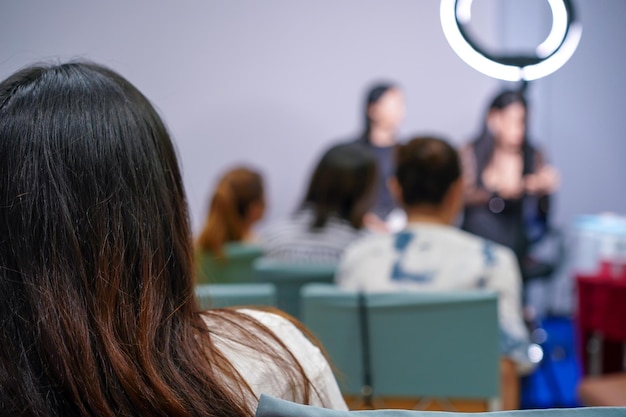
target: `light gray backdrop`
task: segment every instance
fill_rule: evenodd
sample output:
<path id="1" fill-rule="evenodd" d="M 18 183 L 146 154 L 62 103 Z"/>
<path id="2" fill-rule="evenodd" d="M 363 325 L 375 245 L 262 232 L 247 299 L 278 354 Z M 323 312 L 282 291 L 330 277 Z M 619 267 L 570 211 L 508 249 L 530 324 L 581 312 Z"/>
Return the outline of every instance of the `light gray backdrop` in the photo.
<path id="1" fill-rule="evenodd" d="M 235 163 L 246 162 L 263 170 L 269 191 L 269 210 L 266 224 L 291 212 L 301 197 L 308 175 L 321 150 L 334 141 L 356 135 L 361 128 L 364 85 L 381 78 L 399 82 L 407 96 L 407 118 L 402 131 L 404 137 L 418 132 L 441 133 L 460 146 L 478 131 L 486 102 L 500 83 L 473 70 L 460 60 L 447 45 L 439 23 L 439 0 L 189 0 L 177 2 L 128 1 L 87 2 L 80 0 L 34 0 L 4 1 L 0 4 L 0 74 L 2 78 L 30 62 L 53 59 L 86 58 L 106 64 L 130 79 L 153 101 L 165 119 L 177 143 L 189 199 L 194 233 L 200 228 L 216 176 Z M 584 26 L 581 44 L 571 61 L 557 73 L 531 84 L 533 139 L 544 148 L 564 177 L 556 202 L 555 221 L 566 226 L 577 214 L 610 211 L 626 214 L 626 196 L 621 188 L 626 172 L 625 116 L 624 111 L 626 56 L 623 51 L 626 35 L 626 0 L 574 0 Z M 477 36 L 493 47 L 524 47 L 535 44 L 546 35 L 551 20 L 545 0 L 475 0 L 472 26 Z"/>

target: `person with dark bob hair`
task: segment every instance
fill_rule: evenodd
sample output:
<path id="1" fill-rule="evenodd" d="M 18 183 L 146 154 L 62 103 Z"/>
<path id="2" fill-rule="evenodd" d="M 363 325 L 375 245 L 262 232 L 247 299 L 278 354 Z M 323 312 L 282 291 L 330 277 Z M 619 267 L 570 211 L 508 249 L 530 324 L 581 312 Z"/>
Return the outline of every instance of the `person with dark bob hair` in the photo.
<path id="1" fill-rule="evenodd" d="M 549 196 L 556 191 L 559 182 L 556 170 L 546 163 L 543 153 L 528 141 L 527 132 L 528 104 L 523 91 L 515 90 L 503 90 L 494 97 L 488 107 L 482 132 L 476 139 L 461 149 L 465 187 L 464 197 L 465 203 L 462 228 L 467 231 L 507 246 L 513 250 L 524 275 L 530 243 L 540 239 L 547 229 L 550 203 Z"/>
<path id="2" fill-rule="evenodd" d="M 534 365 L 528 356 L 529 336 L 522 319 L 519 293 L 520 289 L 520 272 L 512 251 L 505 247 L 460 230 L 454 224 L 463 206 L 463 186 L 459 157 L 455 149 L 444 140 L 436 137 L 418 137 L 397 147 L 397 165 L 395 176 L 390 182 L 390 188 L 407 213 L 408 223 L 405 229 L 397 233 L 372 235 L 357 242 L 347 249 L 337 271 L 336 284 L 348 289 L 375 292 L 435 291 L 449 291 L 485 288 L 497 292 L 499 296 L 500 350 L 503 357 L 501 378 L 503 409 L 516 409 L 519 405 L 519 389 L 518 372 L 528 372 Z"/>
<path id="3" fill-rule="evenodd" d="M 201 312 L 194 294 L 193 253 L 186 200 L 175 151 L 164 123 L 148 100 L 128 81 L 110 69 L 92 63 L 76 62 L 55 65 L 37 65 L 20 70 L 0 83 L 0 253 L 0 416 L 118 416 L 253 416 L 261 392 L 295 401 L 345 409 L 345 405 L 325 357 L 289 319 L 275 313 L 248 310 L 220 309 Z"/>
<path id="4" fill-rule="evenodd" d="M 269 227 L 261 236 L 261 244 L 267 257 L 287 262 L 337 264 L 346 246 L 366 233 L 364 226 L 364 216 L 370 211 L 376 180 L 376 162 L 372 154 L 364 145 L 356 143 L 334 145 L 322 155 L 311 177 L 304 199 L 296 213 L 291 217 Z"/>

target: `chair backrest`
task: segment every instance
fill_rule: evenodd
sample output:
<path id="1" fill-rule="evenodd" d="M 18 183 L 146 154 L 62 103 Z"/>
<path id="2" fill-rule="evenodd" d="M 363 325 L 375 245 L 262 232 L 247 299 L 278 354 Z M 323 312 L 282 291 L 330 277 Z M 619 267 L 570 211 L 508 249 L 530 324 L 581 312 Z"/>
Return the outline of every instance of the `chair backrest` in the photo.
<path id="1" fill-rule="evenodd" d="M 241 243 L 229 243 L 224 246 L 224 259 L 217 259 L 213 253 L 197 251 L 196 256 L 196 275 L 198 284 L 236 283 L 253 282 L 253 271 L 252 267 L 253 261 L 263 255 L 262 249 L 256 245 Z"/>
<path id="2" fill-rule="evenodd" d="M 344 395 L 359 395 L 364 379 L 364 371 L 369 363 L 374 398 L 378 396 L 496 399 L 499 395 L 499 370 L 497 294 L 484 291 L 442 292 L 416 292 L 364 294 L 362 298 L 367 317 L 369 337 L 363 342 L 360 328 L 359 293 L 352 291 L 346 291 L 332 285 L 308 285 L 302 291 L 303 322 L 323 344 L 339 373 L 339 379 Z M 369 355 L 369 361 L 363 361 L 364 346 Z"/>
<path id="3" fill-rule="evenodd" d="M 258 284 L 235 283 L 231 284 L 201 284 L 196 286 L 195 291 L 202 309 L 216 308 L 236 306 L 271 306 L 276 307 L 276 288 L 271 284 Z"/>
<path id="4" fill-rule="evenodd" d="M 258 258 L 253 263 L 254 274 L 255 282 L 273 283 L 276 287 L 277 293 L 277 307 L 287 313 L 297 318 L 300 318 L 300 291 L 303 286 L 310 283 L 333 283 L 336 267 L 335 265 L 306 264 L 294 264 L 278 261 L 268 258 Z"/>
<path id="5" fill-rule="evenodd" d="M 303 405 L 271 397 L 266 395 L 262 395 L 259 402 L 255 416 L 260 417 L 374 417 L 467 417 L 468 413 L 456 412 L 440 412 L 405 410 L 381 410 L 359 411 L 343 411 Z M 585 408 L 543 409 L 493 412 L 483 412 L 468 414 L 474 417 L 613 417 L 626 415 L 626 408 L 604 407 L 589 407 Z"/>

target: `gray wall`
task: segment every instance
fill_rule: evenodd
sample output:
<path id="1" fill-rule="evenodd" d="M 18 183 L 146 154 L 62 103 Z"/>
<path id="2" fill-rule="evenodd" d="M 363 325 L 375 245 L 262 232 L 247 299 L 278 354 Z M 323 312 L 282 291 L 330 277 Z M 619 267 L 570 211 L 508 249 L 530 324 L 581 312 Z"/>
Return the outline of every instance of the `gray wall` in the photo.
<path id="1" fill-rule="evenodd" d="M 429 132 L 445 134 L 457 145 L 465 142 L 478 131 L 485 104 L 499 83 L 471 69 L 455 55 L 444 40 L 439 21 L 439 2 L 435 0 L 331 0 L 302 1 L 284 0 L 188 0 L 183 2 L 121 1 L 101 2 L 25 0 L 0 4 L 0 78 L 33 61 L 82 57 L 110 65 L 136 84 L 161 111 L 177 143 L 189 198 L 194 231 L 200 228 L 216 175 L 233 164 L 246 161 L 264 172 L 270 195 L 267 223 L 292 211 L 300 198 L 307 178 L 321 150 L 331 142 L 357 134 L 360 128 L 363 90 L 368 82 L 382 78 L 397 81 L 406 92 L 408 111 L 402 134 Z M 624 90 L 625 57 L 621 49 L 626 39 L 626 28 L 619 22 L 626 14 L 626 3 L 622 0 L 577 0 L 576 4 L 585 26 L 581 46 L 571 61 L 556 74 L 532 84 L 533 106 L 532 133 L 562 173 L 563 183 L 556 205 L 556 221 L 567 224 L 576 214 L 610 210 L 626 214 L 626 198 L 618 186 L 625 173 L 623 133 L 626 120 L 620 113 Z M 511 46 L 549 25 L 542 2 L 535 0 L 527 10 L 509 1 L 476 1 L 473 25 L 491 45 Z"/>

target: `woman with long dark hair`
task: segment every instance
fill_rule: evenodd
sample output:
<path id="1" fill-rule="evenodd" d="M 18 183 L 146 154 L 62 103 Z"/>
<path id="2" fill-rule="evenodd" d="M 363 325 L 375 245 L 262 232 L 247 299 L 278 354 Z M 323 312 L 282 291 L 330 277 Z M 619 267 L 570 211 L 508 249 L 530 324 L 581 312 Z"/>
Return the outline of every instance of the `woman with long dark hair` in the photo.
<path id="1" fill-rule="evenodd" d="M 463 229 L 502 244 L 512 249 L 517 257 L 523 272 L 523 262 L 528 250 L 529 240 L 529 220 L 541 225 L 547 223 L 549 195 L 555 191 L 558 183 L 558 177 L 555 169 L 546 164 L 544 156 L 527 138 L 527 117 L 528 107 L 523 91 L 505 90 L 498 94 L 493 100 L 488 109 L 482 134 L 461 151 L 465 184 L 465 204 Z"/>
<path id="2" fill-rule="evenodd" d="M 252 416 L 262 391 L 291 400 L 341 408 L 346 408 L 324 356 L 290 321 L 276 314 L 247 310 L 224 310 L 200 311 L 194 296 L 193 252 L 184 190 L 174 148 L 164 125 L 151 104 L 133 85 L 113 71 L 91 63 L 71 63 L 59 65 L 29 67 L 14 74 L 0 84 L 0 304 L 0 416 Z"/>
<path id="3" fill-rule="evenodd" d="M 373 156 L 363 144 L 355 143 L 333 145 L 322 155 L 313 172 L 303 201 L 295 214 L 289 218 L 274 224 L 261 234 L 261 245 L 267 257 L 286 262 L 299 263 L 337 264 L 346 246 L 366 233 L 364 219 L 371 207 L 376 181 L 376 162 Z"/>

